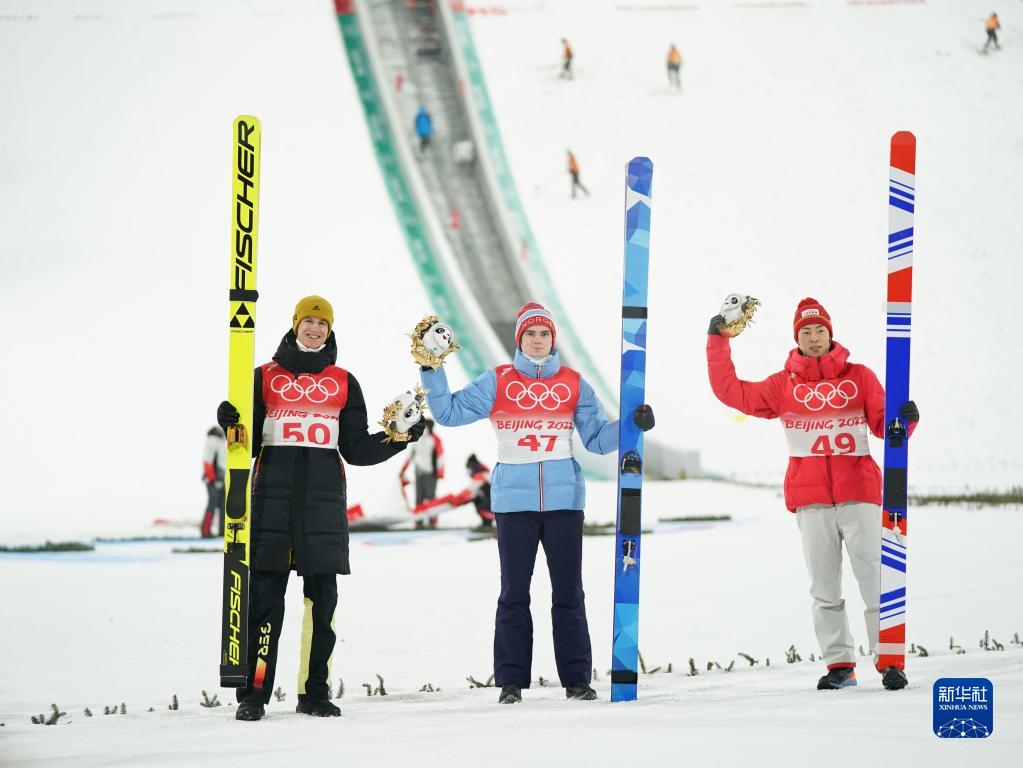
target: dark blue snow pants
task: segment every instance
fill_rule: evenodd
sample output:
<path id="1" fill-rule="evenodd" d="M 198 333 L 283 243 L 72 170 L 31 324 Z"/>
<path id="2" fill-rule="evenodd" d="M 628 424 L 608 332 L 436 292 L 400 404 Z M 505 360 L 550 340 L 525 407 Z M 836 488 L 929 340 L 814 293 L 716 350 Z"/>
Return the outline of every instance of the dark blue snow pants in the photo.
<path id="1" fill-rule="evenodd" d="M 494 672 L 496 685 L 514 684 L 524 688 L 530 687 L 533 637 L 533 628 L 530 610 L 530 587 L 538 546 L 542 541 L 552 585 L 552 615 L 554 647 L 558 674 L 563 687 L 591 680 L 592 658 L 581 577 L 583 512 L 579 510 L 499 513 L 496 518 L 501 571 L 501 593 L 497 605 L 494 648 Z"/>

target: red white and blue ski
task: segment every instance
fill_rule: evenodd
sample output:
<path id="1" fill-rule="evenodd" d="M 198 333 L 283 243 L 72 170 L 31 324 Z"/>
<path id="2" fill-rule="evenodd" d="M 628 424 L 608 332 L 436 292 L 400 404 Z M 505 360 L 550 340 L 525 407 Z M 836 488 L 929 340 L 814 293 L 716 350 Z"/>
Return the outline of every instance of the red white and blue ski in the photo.
<path id="1" fill-rule="evenodd" d="M 651 205 L 652 161 L 644 157 L 635 157 L 627 165 L 625 216 L 625 254 L 624 259 L 619 431 L 618 502 L 615 547 L 615 573 L 611 694 L 611 701 L 628 701 L 637 699 L 642 470 L 643 466 L 643 433 L 634 422 L 633 413 L 645 400 L 648 271 Z"/>
<path id="2" fill-rule="evenodd" d="M 890 159 L 887 307 L 885 437 L 884 459 L 880 599 L 880 631 L 877 651 L 879 669 L 905 669 L 907 538 L 908 426 L 898 415 L 899 407 L 909 399 L 910 353 L 914 235 L 916 139 L 911 132 L 894 133 L 891 140 Z"/>

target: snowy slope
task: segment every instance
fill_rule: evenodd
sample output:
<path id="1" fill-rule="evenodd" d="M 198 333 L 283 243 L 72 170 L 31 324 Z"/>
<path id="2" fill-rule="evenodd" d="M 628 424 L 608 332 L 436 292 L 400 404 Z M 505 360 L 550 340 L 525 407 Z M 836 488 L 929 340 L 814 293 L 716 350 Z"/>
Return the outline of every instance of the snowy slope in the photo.
<path id="1" fill-rule="evenodd" d="M 9 439 L 0 447 L 7 483 L 0 502 L 0 541 L 71 537 L 123 531 L 156 518 L 199 518 L 206 499 L 200 480 L 202 442 L 226 388 L 231 120 L 239 113 L 256 114 L 263 122 L 257 362 L 270 359 L 300 297 L 319 292 L 334 303 L 341 364 L 358 377 L 374 421 L 390 397 L 419 380 L 404 336 L 430 306 L 408 257 L 371 150 L 330 2 L 253 0 L 112 2 L 0 0 L 0 67 L 18 76 L 0 78 L 0 305 L 8 346 L 0 389 Z M 367 503 L 395 503 L 397 460 L 385 466 L 350 471 L 350 499 Z M 450 436 L 452 460 L 475 448 L 485 457 L 492 441 L 482 426 Z M 453 382 L 465 380 L 453 365 Z"/>
<path id="2" fill-rule="evenodd" d="M 493 619 L 499 576 L 495 541 L 468 541 L 454 533 L 356 535 L 352 549 L 353 576 L 341 578 L 334 671 L 346 684 L 342 721 L 316 722 L 294 713 L 301 592 L 293 579 L 279 656 L 278 682 L 288 698 L 271 704 L 264 723 L 236 725 L 231 707 L 208 710 L 198 706 L 201 689 L 230 702 L 231 692 L 217 689 L 216 649 L 218 645 L 220 558 L 215 554 L 171 554 L 168 543 L 100 545 L 95 553 L 44 557 L 0 555 L 0 582 L 9 588 L 4 620 L 21 631 L 4 633 L 5 675 L 0 700 L 0 766 L 170 766 L 208 764 L 230 758 L 239 737 L 259 758 L 298 764 L 314 759 L 347 764 L 476 766 L 480 765 L 818 765 L 822 753 L 833 766 L 873 764 L 881 751 L 892 764 L 1011 766 L 1023 749 L 1023 650 L 1008 641 L 1023 628 L 1015 573 L 1023 520 L 1019 510 L 929 509 L 914 522 L 910 578 L 909 639 L 929 649 L 929 658 L 909 657 L 910 689 L 886 694 L 867 663 L 859 667 L 860 686 L 839 693 L 813 690 L 823 665 L 808 661 L 814 647 L 805 570 L 793 517 L 779 510 L 775 492 L 693 482 L 648 484 L 649 508 L 662 518 L 726 507 L 735 516 L 731 522 L 672 529 L 651 513 L 645 522 L 658 531 L 645 537 L 640 647 L 649 669 L 671 663 L 673 672 L 642 675 L 638 703 L 610 705 L 606 672 L 610 659 L 613 538 L 584 539 L 584 577 L 599 703 L 566 702 L 561 688 L 533 686 L 521 706 L 499 707 L 494 688 L 469 690 L 467 675 L 485 681 L 491 672 Z M 931 734 L 931 685 L 942 676 L 986 676 L 995 684 L 995 730 L 990 740 L 968 746 L 943 743 Z M 549 580 L 541 559 L 533 585 L 535 636 L 533 675 L 557 681 L 551 646 Z M 857 644 L 865 642 L 858 592 L 846 583 L 851 628 Z M 30 724 L 29 715 L 47 712 L 54 701 L 71 721 L 52 728 Z M 591 487 L 591 507 L 609 510 L 615 492 L 609 483 Z M 981 651 L 976 645 L 985 630 L 1007 646 L 1005 652 Z M 366 698 L 362 683 L 376 684 L 380 673 L 390 696 Z M 101 708 L 124 701 L 129 714 L 103 717 Z M 794 643 L 804 662 L 787 665 L 783 653 Z M 709 660 L 726 667 L 735 660 L 733 673 L 705 669 Z M 967 651 L 961 656 L 947 650 L 950 635 Z M 961 565 L 983 550 L 984 567 Z M 180 697 L 181 711 L 166 711 L 173 693 Z M 760 661 L 752 668 L 737 655 L 742 651 Z M 690 656 L 702 674 L 686 677 Z M 428 682 L 441 693 L 418 692 Z"/>
<path id="3" fill-rule="evenodd" d="M 913 130 L 918 138 L 918 192 L 912 391 L 924 418 L 910 455 L 911 485 L 918 489 L 1009 486 L 1023 477 L 1016 436 L 1023 421 L 1023 401 L 1013 395 L 1023 374 L 1023 358 L 1011 307 L 1023 284 L 1023 221 L 1011 211 L 1023 192 L 1023 150 L 1017 130 L 1023 119 L 1023 11 L 1003 7 L 1003 50 L 981 57 L 988 3 L 938 0 L 921 3 L 848 3 L 843 0 L 660 3 L 587 0 L 585 14 L 573 0 L 512 0 L 479 7 L 471 21 L 513 170 L 543 252 L 576 325 L 609 379 L 616 380 L 616 357 L 607 348 L 618 332 L 624 163 L 635 154 L 654 159 L 649 398 L 658 410 L 658 435 L 700 449 L 707 470 L 763 481 L 780 482 L 784 441 L 777 425 L 739 418 L 716 402 L 706 382 L 703 333 L 724 296 L 739 289 L 764 300 L 757 325 L 732 344 L 739 376 L 756 381 L 779 369 L 790 347 L 794 305 L 805 295 L 821 299 L 832 315 L 836 339 L 883 376 L 888 139 L 895 130 Z M 575 151 L 592 198 L 570 200 L 565 148 Z M 681 95 L 668 90 L 663 61 L 671 42 L 684 54 Z M 558 80 L 561 36 L 568 37 L 575 51 L 575 80 Z"/>

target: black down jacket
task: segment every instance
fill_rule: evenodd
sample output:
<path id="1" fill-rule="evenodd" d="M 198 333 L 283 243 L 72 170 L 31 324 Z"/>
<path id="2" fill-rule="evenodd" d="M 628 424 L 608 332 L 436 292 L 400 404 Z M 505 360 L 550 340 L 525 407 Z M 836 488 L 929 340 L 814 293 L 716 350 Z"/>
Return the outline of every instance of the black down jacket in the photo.
<path id="1" fill-rule="evenodd" d="M 369 434 L 365 401 L 358 383 L 349 371 L 347 401 L 339 417 L 339 450 L 286 445 L 262 446 L 261 441 L 266 409 L 263 400 L 262 369 L 257 367 L 253 418 L 253 455 L 257 457 L 253 485 L 250 551 L 250 568 L 259 571 L 286 571 L 294 567 L 299 573 L 350 573 L 345 471 L 340 457 L 352 465 L 371 465 L 385 461 L 403 450 L 406 443 L 383 443 L 384 432 Z M 272 360 L 295 375 L 302 373 L 317 374 L 336 362 L 337 348 L 334 333 L 330 334 L 324 349 L 318 352 L 304 352 L 297 347 L 294 331 L 288 331 Z"/>

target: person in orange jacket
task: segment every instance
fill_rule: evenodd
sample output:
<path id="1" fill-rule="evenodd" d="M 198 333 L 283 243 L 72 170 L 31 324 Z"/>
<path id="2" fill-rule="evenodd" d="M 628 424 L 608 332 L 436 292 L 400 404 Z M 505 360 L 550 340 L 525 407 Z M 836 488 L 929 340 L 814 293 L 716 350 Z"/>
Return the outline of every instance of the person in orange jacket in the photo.
<path id="1" fill-rule="evenodd" d="M 579 178 L 580 168 L 578 161 L 572 152 L 568 149 L 567 153 L 568 157 L 568 172 L 570 173 L 572 181 L 571 192 L 571 197 L 576 198 L 576 188 L 581 189 L 588 197 L 590 194 L 587 188 L 581 182 Z"/>
<path id="2" fill-rule="evenodd" d="M 677 90 L 681 90 L 680 74 L 680 70 L 682 63 L 682 56 L 680 52 L 674 44 L 672 44 L 667 55 L 667 66 L 669 85 L 674 86 Z"/>
<path id="3" fill-rule="evenodd" d="M 561 37 L 561 42 L 563 46 L 563 53 L 562 68 L 559 76 L 563 79 L 572 79 L 573 77 L 572 69 L 573 51 L 567 39 Z"/>
<path id="4" fill-rule="evenodd" d="M 987 39 L 982 51 L 987 52 L 989 46 L 993 43 L 996 49 L 1000 49 L 997 37 L 997 32 L 1000 28 L 1000 23 L 997 14 L 993 12 L 986 21 L 986 27 Z"/>

